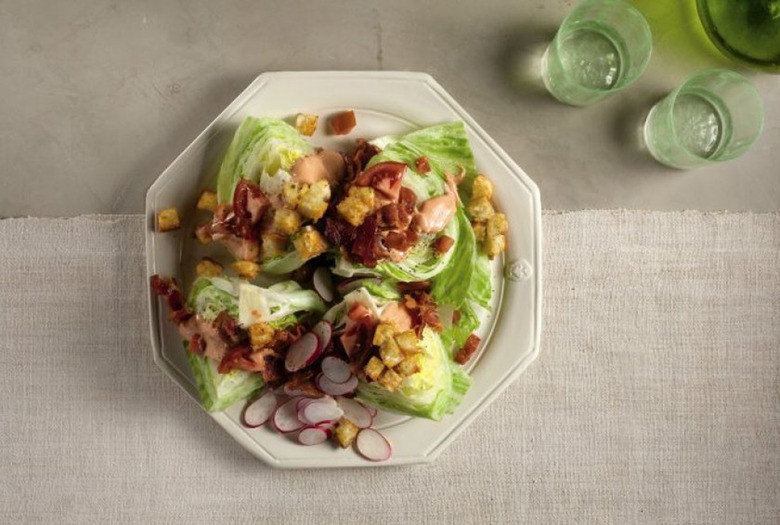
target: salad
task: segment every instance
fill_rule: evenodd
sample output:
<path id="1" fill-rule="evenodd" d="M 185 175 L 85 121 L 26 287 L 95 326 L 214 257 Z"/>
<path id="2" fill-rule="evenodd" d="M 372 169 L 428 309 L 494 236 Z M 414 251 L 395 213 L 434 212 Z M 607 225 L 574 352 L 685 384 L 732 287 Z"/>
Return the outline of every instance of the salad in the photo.
<path id="1" fill-rule="evenodd" d="M 390 458 L 391 446 L 381 433 L 371 427 L 378 410 L 437 420 L 456 410 L 472 381 L 464 368 L 481 344 L 476 332 L 492 295 L 490 261 L 506 250 L 507 217 L 494 208 L 492 182 L 477 171 L 463 123 L 453 122 L 417 130 L 406 135 L 356 140 L 349 152 L 314 147 L 307 138 L 317 128 L 318 116 L 298 114 L 294 126 L 280 119 L 247 117 L 233 135 L 212 189 L 200 193 L 195 212 L 203 216 L 194 233 L 200 243 L 211 245 L 217 255 L 199 260 L 187 296 L 174 278 L 151 276 L 151 290 L 167 303 L 170 321 L 176 325 L 184 343 L 204 408 L 217 412 L 243 401 L 242 423 L 249 427 L 270 426 L 308 446 L 334 439 L 344 449 L 355 443 L 359 453 L 374 461 Z M 357 125 L 353 111 L 331 116 L 328 127 L 333 134 L 347 134 Z M 179 229 L 178 209 L 165 209 L 157 217 L 159 231 Z"/>

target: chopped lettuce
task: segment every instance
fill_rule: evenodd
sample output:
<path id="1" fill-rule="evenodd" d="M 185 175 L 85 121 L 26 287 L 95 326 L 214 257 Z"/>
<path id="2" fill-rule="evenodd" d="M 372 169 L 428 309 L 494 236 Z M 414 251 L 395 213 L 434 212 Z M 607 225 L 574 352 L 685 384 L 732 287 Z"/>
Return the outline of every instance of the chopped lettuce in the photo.
<path id="1" fill-rule="evenodd" d="M 461 349 L 470 335 L 477 330 L 480 324 L 479 318 L 468 300 L 461 307 L 458 311 L 460 312 L 460 320 L 456 323 L 450 323 L 444 329 L 440 335 L 444 345 L 452 357 L 460 349 Z"/>
<path id="2" fill-rule="evenodd" d="M 194 374 L 199 395 L 204 408 L 209 412 L 222 411 L 239 401 L 245 399 L 264 386 L 264 382 L 259 374 L 238 370 L 233 370 L 225 374 L 220 374 L 217 369 L 217 362 L 194 354 L 188 351 L 187 353 L 192 370 Z"/>
<path id="3" fill-rule="evenodd" d="M 266 288 L 243 282 L 238 285 L 238 316 L 239 324 L 245 327 L 257 322 L 276 322 L 298 312 L 325 312 L 326 306 L 318 294 L 312 290 L 304 290 L 294 281 L 285 281 Z"/>
<path id="4" fill-rule="evenodd" d="M 218 277 L 210 278 L 200 277 L 194 282 L 191 289 L 189 299 L 189 303 L 195 312 L 203 317 L 207 320 L 213 320 L 217 315 L 223 311 L 227 311 L 232 317 L 238 317 L 238 304 L 236 295 L 234 285 L 230 280 Z"/>
<path id="5" fill-rule="evenodd" d="M 389 411 L 437 420 L 441 419 L 445 414 L 454 412 L 471 385 L 471 378 L 458 366 L 451 361 L 450 356 L 441 339 L 435 331 L 427 327 L 423 331 L 421 347 L 424 351 L 417 356 L 420 371 L 404 379 L 398 390 L 390 392 L 377 383 L 369 383 L 361 382 L 357 391 L 357 396 L 361 401 Z"/>
<path id="6" fill-rule="evenodd" d="M 469 290 L 469 298 L 484 308 L 489 308 L 492 295 L 492 289 L 490 261 L 486 254 L 478 251 L 476 258 L 476 264 L 472 276 L 472 281 Z"/>
<path id="7" fill-rule="evenodd" d="M 262 268 L 265 273 L 273 275 L 282 275 L 290 273 L 302 266 L 306 261 L 302 259 L 297 250 L 293 249 L 284 255 L 283 255 L 267 259 L 262 262 Z"/>
<path id="8" fill-rule="evenodd" d="M 476 241 L 473 230 L 463 210 L 459 209 L 453 222 L 458 224 L 458 241 L 451 251 L 451 261 L 442 272 L 438 274 L 433 282 L 432 295 L 437 303 L 447 303 L 456 308 L 460 308 L 469 296 L 474 281 L 475 269 L 477 265 L 477 250 Z"/>
<path id="9" fill-rule="evenodd" d="M 296 129 L 280 119 L 247 117 L 238 128 L 228 148 L 220 168 L 217 180 L 218 202 L 225 204 L 232 202 L 234 189 L 240 180 L 248 179 L 258 183 L 263 177 L 263 173 L 273 176 L 280 170 L 289 171 L 296 160 L 302 157 L 313 153 L 313 149 L 299 133 Z"/>

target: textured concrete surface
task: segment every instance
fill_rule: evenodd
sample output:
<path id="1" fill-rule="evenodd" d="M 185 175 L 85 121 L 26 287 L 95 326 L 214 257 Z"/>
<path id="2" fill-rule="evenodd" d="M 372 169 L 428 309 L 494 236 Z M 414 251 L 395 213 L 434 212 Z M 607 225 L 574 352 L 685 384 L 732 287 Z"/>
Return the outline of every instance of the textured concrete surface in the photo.
<path id="1" fill-rule="evenodd" d="M 549 40 L 573 2 L 561 0 L 517 0 L 488 2 L 420 1 L 170 1 L 166 0 L 37 2 L 26 0 L 0 0 L 0 160 L 0 216 L 141 212 L 145 189 L 210 120 L 260 72 L 273 70 L 350 69 L 418 70 L 430 72 L 540 185 L 545 207 L 560 209 L 605 208 L 780 210 L 780 76 L 749 73 L 761 90 L 767 113 L 763 137 L 746 157 L 721 165 L 689 172 L 672 171 L 656 163 L 637 148 L 636 130 L 649 107 L 691 73 L 710 66 L 733 67 L 704 39 L 697 25 L 693 0 L 634 0 L 649 18 L 656 43 L 650 67 L 636 85 L 602 103 L 586 109 L 571 108 L 549 99 L 523 71 L 543 43 Z"/>

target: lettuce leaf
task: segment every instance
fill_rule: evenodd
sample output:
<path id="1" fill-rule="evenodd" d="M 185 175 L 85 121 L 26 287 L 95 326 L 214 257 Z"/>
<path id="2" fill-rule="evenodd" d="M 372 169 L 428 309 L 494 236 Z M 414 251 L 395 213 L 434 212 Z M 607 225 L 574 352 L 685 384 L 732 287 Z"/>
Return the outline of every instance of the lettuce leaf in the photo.
<path id="1" fill-rule="evenodd" d="M 256 322 L 277 322 L 299 312 L 314 312 L 321 313 L 326 311 L 326 306 L 318 294 L 312 290 L 304 290 L 294 281 L 285 281 L 266 288 L 243 282 L 238 285 L 238 316 L 239 324 L 246 327 Z"/>
<path id="2" fill-rule="evenodd" d="M 228 148 L 220 168 L 217 180 L 217 189 L 218 201 L 223 204 L 231 204 L 235 187 L 240 180 L 247 179 L 258 182 L 264 172 L 272 176 L 280 170 L 289 171 L 295 161 L 299 158 L 313 153 L 313 149 L 299 133 L 296 129 L 280 119 L 247 117 L 238 128 Z"/>
<path id="3" fill-rule="evenodd" d="M 486 254 L 478 251 L 476 258 L 476 264 L 472 276 L 472 282 L 469 289 L 469 298 L 484 308 L 489 308 L 492 295 L 491 270 L 490 261 Z"/>
<path id="4" fill-rule="evenodd" d="M 454 412 L 471 385 L 471 378 L 458 366 L 451 361 L 449 354 L 438 334 L 427 326 L 423 331 L 422 340 L 422 353 L 418 354 L 418 363 L 420 371 L 406 378 L 400 387 L 395 392 L 390 392 L 377 383 L 369 383 L 361 382 L 357 391 L 357 396 L 361 401 L 389 411 L 437 420 L 441 419 L 445 414 Z"/>
<path id="5" fill-rule="evenodd" d="M 451 263 L 433 280 L 432 295 L 437 303 L 448 303 L 457 309 L 461 307 L 469 296 L 474 279 L 475 269 L 477 265 L 477 250 L 476 241 L 472 227 L 463 210 L 459 208 L 456 214 L 456 218 L 452 222 L 457 223 L 458 231 L 458 240 L 451 251 Z"/>
<path id="6" fill-rule="evenodd" d="M 441 332 L 441 338 L 451 357 L 453 357 L 458 350 L 462 348 L 469 336 L 478 329 L 480 322 L 478 316 L 471 305 L 469 301 L 466 301 L 459 310 L 460 316 L 458 323 L 452 323 Z"/>
<path id="7" fill-rule="evenodd" d="M 187 351 L 190 365 L 194 375 L 200 399 L 205 409 L 210 412 L 223 411 L 235 403 L 247 398 L 265 385 L 264 381 L 259 374 L 238 370 L 231 371 L 226 374 L 220 374 L 217 369 L 217 363 L 202 356 L 196 355 Z"/>

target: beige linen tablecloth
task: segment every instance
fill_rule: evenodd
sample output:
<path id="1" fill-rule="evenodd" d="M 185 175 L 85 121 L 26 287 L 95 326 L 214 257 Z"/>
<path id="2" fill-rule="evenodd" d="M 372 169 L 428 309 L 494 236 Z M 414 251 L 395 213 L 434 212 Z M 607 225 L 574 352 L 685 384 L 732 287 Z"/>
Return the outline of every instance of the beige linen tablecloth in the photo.
<path id="1" fill-rule="evenodd" d="M 25 219 L 0 221 L 0 302 L 0 523 L 34 522 L 477 523 L 524 522 L 547 523 L 780 523 L 780 215 L 635 212 L 581 212 L 545 214 L 544 320 L 540 358 L 431 465 L 404 468 L 301 471 L 270 470 L 235 443 L 153 364 L 148 340 L 142 217 L 89 217 L 66 220 Z"/>

